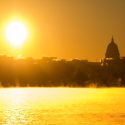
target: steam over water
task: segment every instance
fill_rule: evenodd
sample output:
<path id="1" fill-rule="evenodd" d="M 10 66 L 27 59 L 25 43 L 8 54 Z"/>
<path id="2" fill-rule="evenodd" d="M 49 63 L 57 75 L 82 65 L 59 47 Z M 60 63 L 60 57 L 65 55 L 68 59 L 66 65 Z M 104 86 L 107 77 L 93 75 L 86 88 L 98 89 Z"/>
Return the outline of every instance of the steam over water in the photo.
<path id="1" fill-rule="evenodd" d="M 10 88 L 8 89 L 0 89 L 0 125 L 125 125 L 125 89 L 123 88 L 110 88 L 106 89 L 72 88 L 13 88 L 15 89 Z"/>

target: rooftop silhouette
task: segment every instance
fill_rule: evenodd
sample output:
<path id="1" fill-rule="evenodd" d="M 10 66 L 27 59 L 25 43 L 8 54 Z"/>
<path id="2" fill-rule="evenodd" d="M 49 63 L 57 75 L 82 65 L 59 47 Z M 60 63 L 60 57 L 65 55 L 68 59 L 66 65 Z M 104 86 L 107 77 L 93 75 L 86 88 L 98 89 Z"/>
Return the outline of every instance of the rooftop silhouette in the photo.
<path id="1" fill-rule="evenodd" d="M 119 50 L 117 45 L 114 41 L 114 38 L 112 37 L 111 41 L 107 47 L 106 53 L 105 54 L 105 58 L 119 59 L 120 57 L 120 55 Z"/>

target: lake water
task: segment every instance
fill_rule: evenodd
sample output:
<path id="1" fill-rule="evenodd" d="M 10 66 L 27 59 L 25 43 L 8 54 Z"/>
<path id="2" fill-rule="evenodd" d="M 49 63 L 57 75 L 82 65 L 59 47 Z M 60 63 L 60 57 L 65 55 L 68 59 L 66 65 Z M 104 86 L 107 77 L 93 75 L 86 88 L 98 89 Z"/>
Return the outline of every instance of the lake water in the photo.
<path id="1" fill-rule="evenodd" d="M 13 88 L 15 89 L 11 88 L 2 89 L 1 87 L 0 92 L 0 125 L 125 125 L 125 89 L 123 88 L 110 88 L 106 89 L 82 88 Z"/>

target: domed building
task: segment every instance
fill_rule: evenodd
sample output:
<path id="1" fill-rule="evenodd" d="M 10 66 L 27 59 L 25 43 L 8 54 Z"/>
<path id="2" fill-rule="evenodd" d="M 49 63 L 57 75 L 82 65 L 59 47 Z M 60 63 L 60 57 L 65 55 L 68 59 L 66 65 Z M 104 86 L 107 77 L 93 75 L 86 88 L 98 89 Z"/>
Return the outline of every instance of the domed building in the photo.
<path id="1" fill-rule="evenodd" d="M 108 46 L 107 45 L 107 49 L 105 55 L 105 59 L 120 59 L 120 55 L 117 44 L 114 42 L 114 38 L 112 36 L 112 39 Z"/>

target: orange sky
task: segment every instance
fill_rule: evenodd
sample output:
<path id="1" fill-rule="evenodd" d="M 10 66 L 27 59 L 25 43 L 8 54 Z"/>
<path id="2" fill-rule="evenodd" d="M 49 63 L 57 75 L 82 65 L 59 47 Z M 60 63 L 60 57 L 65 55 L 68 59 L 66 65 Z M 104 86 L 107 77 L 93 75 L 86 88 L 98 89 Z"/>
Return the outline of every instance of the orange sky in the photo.
<path id="1" fill-rule="evenodd" d="M 104 57 L 105 52 L 107 44 L 110 42 L 112 35 L 114 35 L 115 40 L 118 45 L 120 50 L 121 56 L 125 56 L 125 48 L 124 50 L 125 42 L 125 34 L 124 36 L 125 30 L 125 0 L 0 0 L 0 27 L 1 25 L 0 33 L 1 31 L 0 38 L 0 54 L 14 55 L 19 54 L 23 55 L 27 57 L 28 56 L 38 58 L 45 56 L 52 56 L 60 58 L 65 58 L 67 59 L 76 58 L 92 60 L 96 60 Z M 3 32 L 4 28 L 9 21 L 14 19 L 16 17 L 25 22 L 30 31 L 30 35 L 28 39 L 24 45 L 19 51 L 10 46 L 6 40 L 3 36 Z"/>

